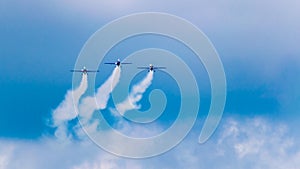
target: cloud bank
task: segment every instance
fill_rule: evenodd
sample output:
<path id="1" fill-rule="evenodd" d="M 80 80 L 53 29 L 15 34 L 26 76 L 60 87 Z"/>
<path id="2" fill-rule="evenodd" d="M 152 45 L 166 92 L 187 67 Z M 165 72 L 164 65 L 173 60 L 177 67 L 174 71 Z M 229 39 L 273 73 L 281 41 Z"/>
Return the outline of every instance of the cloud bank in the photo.
<path id="1" fill-rule="evenodd" d="M 121 158 L 110 154 L 102 150 L 88 140 L 76 142 L 63 143 L 54 138 L 44 138 L 36 141 L 8 140 L 0 139 L 0 169 L 18 169 L 16 168 L 30 169 L 49 168 L 84 169 L 89 168 L 93 169 L 122 168 L 181 168 L 202 169 L 209 168 L 216 169 L 223 168 L 228 169 L 232 168 L 255 169 L 267 168 L 280 169 L 297 169 L 300 164 L 300 151 L 297 136 L 290 133 L 288 128 L 285 124 L 275 123 L 262 118 L 254 118 L 245 120 L 231 118 L 224 120 L 217 132 L 208 142 L 203 145 L 197 144 L 197 131 L 193 131 L 189 135 L 181 144 L 165 154 L 152 158 L 137 160 Z"/>

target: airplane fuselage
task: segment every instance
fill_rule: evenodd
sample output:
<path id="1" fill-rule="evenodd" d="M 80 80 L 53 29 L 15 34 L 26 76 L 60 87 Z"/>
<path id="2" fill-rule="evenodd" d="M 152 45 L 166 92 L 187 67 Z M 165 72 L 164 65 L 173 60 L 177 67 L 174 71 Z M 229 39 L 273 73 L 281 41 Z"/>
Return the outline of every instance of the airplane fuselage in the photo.
<path id="1" fill-rule="evenodd" d="M 123 64 L 133 64 L 131 63 L 125 62 L 121 62 L 121 60 L 119 59 L 115 62 L 107 62 L 103 64 L 117 65 L 115 66 L 120 67 L 122 63 Z"/>
<path id="2" fill-rule="evenodd" d="M 150 65 L 149 68 L 150 71 L 153 71 L 154 70 L 154 66 L 152 65 Z"/>
<path id="3" fill-rule="evenodd" d="M 87 69 L 82 69 L 82 73 L 85 74 L 87 74 L 88 70 L 87 72 Z"/>

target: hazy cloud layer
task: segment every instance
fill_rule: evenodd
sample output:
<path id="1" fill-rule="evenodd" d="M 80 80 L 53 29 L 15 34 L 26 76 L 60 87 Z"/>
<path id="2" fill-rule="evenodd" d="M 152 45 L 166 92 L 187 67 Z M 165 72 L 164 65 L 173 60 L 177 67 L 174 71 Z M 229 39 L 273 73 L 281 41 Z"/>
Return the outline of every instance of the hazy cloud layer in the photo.
<path id="1" fill-rule="evenodd" d="M 285 124 L 274 123 L 262 118 L 256 118 L 244 120 L 232 119 L 225 120 L 213 138 L 203 145 L 198 145 L 196 132 L 192 132 L 180 145 L 168 152 L 158 157 L 139 160 L 125 159 L 109 154 L 87 140 L 79 142 L 61 142 L 54 138 L 46 138 L 34 141 L 0 140 L 0 169 L 15 169 L 20 168 L 27 169 L 36 169 L 43 168 L 47 169 L 58 168 L 77 169 L 90 168 L 94 169 L 121 168 L 182 168 L 200 169 L 210 168 L 214 169 L 223 168 L 233 168 L 256 169 L 264 168 L 283 169 L 296 169 L 300 164 L 300 154 L 299 143 L 296 141 L 298 137 L 289 132 L 289 130 Z"/>

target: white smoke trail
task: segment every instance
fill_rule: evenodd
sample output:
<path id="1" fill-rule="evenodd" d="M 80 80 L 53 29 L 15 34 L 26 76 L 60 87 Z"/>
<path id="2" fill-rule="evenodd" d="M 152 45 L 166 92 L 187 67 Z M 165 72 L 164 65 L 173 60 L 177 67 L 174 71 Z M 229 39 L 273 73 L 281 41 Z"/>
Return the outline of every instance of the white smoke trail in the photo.
<path id="1" fill-rule="evenodd" d="M 87 125 L 89 125 L 89 122 L 92 118 L 93 113 L 95 110 L 104 109 L 106 108 L 108 100 L 109 100 L 110 94 L 116 86 L 118 83 L 120 79 L 120 74 L 121 70 L 119 67 L 115 67 L 114 71 L 113 72 L 109 78 L 98 88 L 96 93 L 93 97 L 91 96 L 84 98 L 80 104 L 79 103 L 79 108 L 81 124 L 84 126 Z"/>
<path id="2" fill-rule="evenodd" d="M 92 115 L 95 110 L 104 109 L 106 108 L 109 97 L 111 92 L 115 88 L 119 81 L 120 77 L 120 68 L 116 67 L 111 75 L 97 90 L 95 96 L 88 96 L 82 99 L 83 100 L 79 103 L 80 97 L 84 94 L 86 90 L 88 85 L 87 80 L 87 74 L 82 74 L 82 80 L 79 87 L 74 90 L 69 90 L 65 96 L 65 98 L 53 112 L 52 117 L 53 127 L 57 127 L 55 134 L 56 137 L 63 140 L 69 137 L 68 134 L 68 121 L 69 121 L 77 117 L 77 113 L 75 112 L 80 112 L 81 124 L 86 127 L 89 127 L 91 118 L 92 120 Z M 82 136 L 77 129 L 76 133 Z"/>
<path id="3" fill-rule="evenodd" d="M 57 128 L 55 132 L 55 136 L 58 138 L 63 139 L 67 138 L 67 127 L 66 123 L 70 120 L 74 119 L 77 115 L 75 108 L 77 108 L 80 97 L 84 94 L 87 88 L 88 84 L 87 78 L 87 74 L 83 74 L 82 77 L 81 83 L 80 83 L 79 87 L 74 90 L 69 90 L 65 96 L 65 98 L 53 112 L 52 116 L 53 126 Z"/>
<path id="4" fill-rule="evenodd" d="M 138 103 L 142 98 L 143 94 L 150 85 L 151 85 L 153 77 L 153 71 L 150 71 L 147 75 L 141 82 L 136 85 L 133 86 L 132 90 L 126 99 L 122 102 L 118 104 L 117 104 L 116 108 L 122 116 L 125 112 L 129 110 L 135 109 L 139 109 L 141 105 L 137 105 L 137 101 Z"/>
<path id="5" fill-rule="evenodd" d="M 97 109 L 105 109 L 107 105 L 107 104 L 110 94 L 116 86 L 118 83 L 120 79 L 120 74 L 121 70 L 120 67 L 116 66 L 112 74 L 101 87 L 98 88 L 95 97 L 98 102 L 97 102 L 98 104 Z"/>

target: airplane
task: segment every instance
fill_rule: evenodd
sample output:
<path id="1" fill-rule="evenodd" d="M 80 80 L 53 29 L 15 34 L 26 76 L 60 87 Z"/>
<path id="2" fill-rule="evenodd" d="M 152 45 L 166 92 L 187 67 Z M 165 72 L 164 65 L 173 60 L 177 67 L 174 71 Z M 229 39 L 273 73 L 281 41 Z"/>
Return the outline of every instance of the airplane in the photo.
<path id="1" fill-rule="evenodd" d="M 150 71 L 154 71 L 155 73 L 155 70 L 162 69 L 166 69 L 166 67 L 155 67 L 151 64 L 150 63 L 149 67 L 136 67 L 139 69 L 148 69 L 148 73 Z"/>
<path id="2" fill-rule="evenodd" d="M 117 59 L 117 62 L 108 62 L 103 64 L 108 64 L 115 65 L 119 67 L 120 67 L 121 64 L 133 64 L 131 63 L 125 62 L 121 62 L 120 59 Z"/>
<path id="3" fill-rule="evenodd" d="M 82 72 L 83 74 L 87 74 L 89 72 L 96 72 L 96 73 L 100 71 L 98 70 L 89 70 L 84 66 L 82 69 L 78 70 L 79 69 L 75 70 L 77 69 L 73 70 L 69 70 L 72 72 Z"/>

